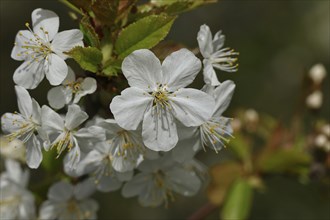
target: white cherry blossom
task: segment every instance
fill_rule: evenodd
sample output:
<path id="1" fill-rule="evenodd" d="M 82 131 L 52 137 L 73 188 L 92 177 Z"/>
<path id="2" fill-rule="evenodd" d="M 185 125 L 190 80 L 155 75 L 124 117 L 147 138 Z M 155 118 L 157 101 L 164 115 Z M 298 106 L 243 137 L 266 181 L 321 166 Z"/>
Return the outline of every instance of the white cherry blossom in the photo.
<path id="1" fill-rule="evenodd" d="M 120 96 L 116 96 L 111 102 L 110 107 L 117 123 L 123 128 L 127 130 L 136 130 L 142 120 L 142 133 L 144 144 L 153 151 L 170 151 L 177 143 L 178 139 L 176 123 L 176 119 L 186 126 L 199 126 L 211 117 L 214 101 L 210 95 L 196 89 L 188 88 L 183 88 L 192 83 L 201 67 L 201 63 L 189 50 L 182 49 L 171 54 L 161 64 L 159 60 L 150 50 L 142 49 L 134 52 L 124 59 L 122 66 L 123 73 L 127 79 L 131 87 L 124 90 Z"/>
<path id="2" fill-rule="evenodd" d="M 13 160 L 7 159 L 5 162 L 6 171 L 0 175 L 0 202 L 1 206 L 0 211 L 0 219 L 13 219 L 30 220 L 36 218 L 35 202 L 33 194 L 26 188 L 28 183 L 29 178 L 29 174 L 28 170 L 22 170 L 19 163 Z"/>
<path id="3" fill-rule="evenodd" d="M 229 72 L 233 72 L 237 71 L 238 64 L 236 64 L 237 58 L 231 56 L 238 56 L 238 53 L 233 50 L 229 48 L 223 48 L 225 40 L 225 37 L 220 30 L 215 35 L 212 40 L 212 34 L 209 27 L 205 24 L 200 27 L 197 38 L 199 46 L 200 51 L 204 59 L 203 62 L 204 67 L 203 70 L 204 79 L 205 83 L 214 86 L 220 85 L 220 83 L 215 72 L 214 68 L 224 71 Z"/>
<path id="4" fill-rule="evenodd" d="M 105 129 L 107 138 L 106 144 L 110 145 L 109 152 L 113 168 L 119 172 L 124 172 L 132 170 L 138 166 L 140 162 L 142 162 L 145 157 L 151 158 L 155 158 L 159 155 L 145 147 L 142 140 L 141 129 L 134 131 L 125 130 L 119 126 L 115 120 L 111 119 L 107 119 L 99 123 L 99 127 L 100 126 Z"/>
<path id="5" fill-rule="evenodd" d="M 35 89 L 43 79 L 45 75 L 51 85 L 59 85 L 66 78 L 68 71 L 68 67 L 64 60 L 69 57 L 63 53 L 70 50 L 76 46 L 83 46 L 83 35 L 81 31 L 77 29 L 69 30 L 58 33 L 59 25 L 59 17 L 52 11 L 39 8 L 32 11 L 32 30 L 29 23 L 25 23 L 28 30 L 23 30 L 19 31 L 16 37 L 15 44 L 11 54 L 12 58 L 19 61 L 25 61 L 16 70 L 13 77 L 15 83 L 28 89 Z"/>
<path id="6" fill-rule="evenodd" d="M 26 159 L 27 165 L 31 168 L 38 168 L 42 160 L 42 151 L 41 153 L 42 145 L 40 136 L 45 137 L 44 133 L 41 128 L 41 112 L 39 104 L 32 98 L 30 96 L 26 89 L 20 86 L 15 86 L 15 90 L 17 95 L 19 113 L 6 113 L 2 116 L 1 120 L 2 130 L 6 133 L 10 133 L 6 137 L 10 141 L 14 141 L 15 139 L 19 139 L 25 143 L 26 149 Z"/>
<path id="7" fill-rule="evenodd" d="M 184 158 L 188 155 L 193 154 L 193 155 L 202 148 L 209 147 L 217 152 L 226 146 L 232 136 L 233 130 L 231 126 L 231 118 L 224 117 L 222 115 L 229 105 L 235 89 L 235 85 L 232 81 L 228 80 L 222 83 L 216 88 L 207 85 L 203 87 L 203 90 L 214 97 L 216 104 L 213 110 L 212 117 L 208 120 L 198 127 L 194 128 L 183 128 L 185 135 L 183 139 L 173 151 L 172 154 L 178 161 L 180 157 Z M 193 149 L 188 152 L 188 148 Z"/>
<path id="8" fill-rule="evenodd" d="M 64 150 L 68 150 L 69 161 L 71 169 L 75 169 L 77 164 L 80 160 L 81 153 L 79 145 L 85 141 L 85 139 L 91 139 L 104 140 L 105 136 L 104 131 L 100 127 L 94 126 L 79 129 L 79 127 L 83 122 L 87 120 L 88 116 L 85 112 L 81 110 L 79 106 L 75 104 L 73 104 L 68 107 L 68 111 L 64 119 L 53 110 L 47 106 L 42 106 L 42 129 L 48 134 L 50 141 L 49 145 L 47 146 L 47 150 L 49 149 L 56 148 L 58 156 L 59 157 Z"/>
<path id="9" fill-rule="evenodd" d="M 62 220 L 75 219 L 79 220 L 92 219 L 97 219 L 98 204 L 95 200 L 88 198 L 93 194 L 95 190 L 94 184 L 88 179 L 87 180 L 76 185 L 71 185 L 70 183 L 63 181 L 58 182 L 52 185 L 49 190 L 47 196 L 48 196 L 48 200 L 42 203 L 39 214 L 39 219 L 46 220 L 51 220 L 55 219 Z"/>
<path id="10" fill-rule="evenodd" d="M 150 206 L 155 207 L 163 204 L 167 206 L 169 202 L 175 200 L 175 193 L 177 193 L 186 196 L 193 196 L 198 192 L 201 186 L 201 181 L 193 169 L 189 169 L 174 161 L 169 157 L 164 156 L 164 157 L 154 160 L 146 160 L 142 162 L 138 168 L 141 172 L 137 174 L 128 182 L 124 186 L 122 190 L 122 195 L 127 198 L 129 197 L 138 196 L 139 203 L 143 206 Z"/>
<path id="11" fill-rule="evenodd" d="M 96 144 L 93 150 L 92 150 L 82 159 L 77 168 L 80 175 L 85 174 L 89 174 L 94 181 L 98 190 L 104 192 L 108 192 L 118 190 L 121 186 L 123 181 L 130 180 L 133 174 L 133 171 L 122 172 L 118 172 L 113 168 L 112 163 L 112 158 L 111 145 L 105 142 L 101 142 Z"/>
<path id="12" fill-rule="evenodd" d="M 97 84 L 95 79 L 90 77 L 76 79 L 73 70 L 69 67 L 67 76 L 60 86 L 55 87 L 49 90 L 47 97 L 50 106 L 55 109 L 60 109 L 69 104 L 74 104 L 78 103 L 83 96 L 94 93 L 97 87 Z"/>

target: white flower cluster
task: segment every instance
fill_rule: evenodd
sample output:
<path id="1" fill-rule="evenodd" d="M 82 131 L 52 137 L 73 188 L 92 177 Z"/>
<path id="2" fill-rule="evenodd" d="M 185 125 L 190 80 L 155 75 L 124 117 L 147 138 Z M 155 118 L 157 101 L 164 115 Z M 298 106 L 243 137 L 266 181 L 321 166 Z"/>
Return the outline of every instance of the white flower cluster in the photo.
<path id="1" fill-rule="evenodd" d="M 76 46 L 83 46 L 83 34 L 78 30 L 69 30 L 58 33 L 59 18 L 53 11 L 37 9 L 32 12 L 32 29 L 27 22 L 28 30 L 18 32 L 11 57 L 24 62 L 14 73 L 14 80 L 19 112 L 4 114 L 1 119 L 2 130 L 10 142 L 20 140 L 26 147 L 26 164 L 33 169 L 38 168 L 43 161 L 43 151 L 55 150 L 58 158 L 67 151 L 63 161 L 66 174 L 76 179 L 85 180 L 73 185 L 66 181 L 61 181 L 52 185 L 48 192 L 48 200 L 41 204 L 39 215 L 39 219 L 95 219 L 98 206 L 96 202 L 88 197 L 96 190 L 107 192 L 121 189 L 124 197 L 138 196 L 141 206 L 159 206 L 173 200 L 177 194 L 192 196 L 198 192 L 204 181 L 206 170 L 194 157 L 199 150 L 209 146 L 217 152 L 226 145 L 232 135 L 231 119 L 221 116 L 229 105 L 236 85 L 230 80 L 220 83 L 213 68 L 231 72 L 236 70 L 235 59 L 229 56 L 238 54 L 227 48 L 223 49 L 224 37 L 219 31 L 213 39 L 210 31 L 206 24 L 202 26 L 197 38 L 203 58 L 205 86 L 200 90 L 186 87 L 192 83 L 202 67 L 202 63 L 193 53 L 186 49 L 182 49 L 171 54 L 162 63 L 150 50 L 144 49 L 135 51 L 123 60 L 122 71 L 130 86 L 112 100 L 109 107 L 115 119 L 104 119 L 98 116 L 87 122 L 89 115 L 80 108 L 79 102 L 82 97 L 96 91 L 97 85 L 95 78 L 88 77 L 76 79 L 74 72 L 64 61 L 69 57 L 64 53 Z M 32 194 L 26 190 L 27 173 L 23 172 L 18 164 L 12 160 L 6 160 L 7 171 L 1 175 L 0 186 L 2 191 L 1 198 L 1 217 L 23 219 L 35 219 L 34 199 Z M 31 98 L 27 89 L 35 89 L 45 76 L 53 87 L 47 94 L 50 107 L 44 104 L 41 108 L 37 101 Z M 61 115 L 52 109 L 66 109 L 66 115 Z"/>

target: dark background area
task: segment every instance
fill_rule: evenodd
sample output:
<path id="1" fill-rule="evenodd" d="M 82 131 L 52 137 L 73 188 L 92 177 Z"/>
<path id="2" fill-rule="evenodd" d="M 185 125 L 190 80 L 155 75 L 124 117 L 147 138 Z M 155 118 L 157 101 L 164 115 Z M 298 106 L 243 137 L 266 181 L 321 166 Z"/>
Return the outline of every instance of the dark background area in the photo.
<path id="1" fill-rule="evenodd" d="M 225 0 L 215 4 L 211 4 L 182 15 L 176 20 L 167 39 L 179 42 L 193 48 L 197 46 L 196 38 L 200 25 L 205 24 L 209 25 L 213 33 L 221 29 L 226 36 L 226 45 L 240 52 L 239 61 L 240 66 L 238 73 L 228 73 L 222 72 L 218 74 L 221 81 L 231 78 L 237 85 L 234 97 L 227 115 L 231 116 L 232 110 L 240 107 L 253 108 L 260 112 L 268 113 L 285 122 L 290 121 L 297 106 L 301 94 L 303 77 L 311 66 L 317 63 L 323 63 L 329 72 L 330 70 L 330 1 L 324 0 L 311 0 L 283 1 L 279 0 L 263 1 L 233 1 Z M 326 198 L 325 194 L 329 193 L 329 189 L 320 189 L 315 184 L 303 185 L 289 178 L 273 177 L 267 179 L 270 187 L 266 194 L 258 193 L 255 197 L 255 202 L 252 209 L 251 219 L 307 219 L 330 219 L 330 205 Z M 57 1 L 37 0 L 0 0 L 1 6 L 1 17 L 0 26 L 1 30 L 0 99 L 0 114 L 17 110 L 17 106 L 12 75 L 21 62 L 11 60 L 10 55 L 16 33 L 20 30 L 25 28 L 24 24 L 31 21 L 30 15 L 33 10 L 39 7 L 55 11 L 60 17 L 60 31 L 79 27 L 69 18 L 67 8 Z M 109 219 L 104 216 L 114 219 L 177 219 L 186 217 L 207 201 L 203 190 L 199 195 L 191 198 L 184 198 L 180 197 L 166 209 L 162 207 L 156 208 L 142 208 L 138 203 L 136 198 L 130 199 L 123 199 L 119 192 L 102 194 L 98 192 L 97 197 L 102 200 L 99 213 L 100 219 Z M 32 96 L 41 104 L 46 104 L 46 93 L 50 87 L 45 79 L 40 86 L 31 92 Z M 226 155 L 222 153 L 217 155 L 207 151 L 208 159 L 204 156 L 203 161 L 209 165 L 221 161 Z M 330 108 L 328 95 L 325 100 L 321 115 L 329 119 Z M 324 93 L 329 94 L 329 74 L 325 82 Z M 202 77 L 198 77 L 197 87 L 202 85 Z M 210 219 L 219 217 L 217 211 Z"/>

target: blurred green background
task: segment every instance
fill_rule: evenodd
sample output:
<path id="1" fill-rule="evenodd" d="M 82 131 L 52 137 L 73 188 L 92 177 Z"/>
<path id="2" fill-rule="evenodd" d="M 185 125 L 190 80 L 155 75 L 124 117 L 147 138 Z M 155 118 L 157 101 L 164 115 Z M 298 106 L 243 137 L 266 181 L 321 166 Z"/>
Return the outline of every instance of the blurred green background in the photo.
<path id="1" fill-rule="evenodd" d="M 324 0 L 270 1 L 233 1 L 225 0 L 215 4 L 211 4 L 182 15 L 176 20 L 167 39 L 182 43 L 193 48 L 197 46 L 196 38 L 200 25 L 205 24 L 209 25 L 213 33 L 221 29 L 226 36 L 226 45 L 240 52 L 239 61 L 240 66 L 238 73 L 218 73 L 220 80 L 232 79 L 237 85 L 234 97 L 226 116 L 232 116 L 231 111 L 239 107 L 253 108 L 258 111 L 267 113 L 285 122 L 292 118 L 301 94 L 303 77 L 311 66 L 317 63 L 323 63 L 330 72 L 330 1 Z M 269 189 L 266 194 L 257 193 L 254 202 L 250 219 L 293 219 L 330 219 L 330 188 L 320 188 L 316 184 L 303 185 L 290 178 L 273 176 L 266 179 Z M 16 100 L 12 78 L 13 73 L 20 63 L 11 59 L 10 54 L 16 34 L 20 29 L 25 29 L 24 22 L 30 22 L 31 11 L 39 7 L 55 11 L 60 17 L 61 21 L 60 30 L 64 30 L 79 27 L 76 23 L 69 18 L 67 8 L 57 1 L 37 0 L 1 0 L 1 17 L 0 26 L 1 30 L 0 99 L 0 114 L 17 110 Z M 102 202 L 99 213 L 99 219 L 156 219 L 182 219 L 188 216 L 205 203 L 207 199 L 203 191 L 193 198 L 179 198 L 166 209 L 162 207 L 156 208 L 144 208 L 139 205 L 136 198 L 128 199 L 122 198 L 119 192 L 102 194 L 98 192 L 97 196 Z M 46 93 L 49 88 L 48 82 L 44 81 L 36 90 L 31 91 L 32 96 L 41 104 L 46 104 Z M 227 157 L 225 150 L 217 155 L 210 151 L 201 156 L 202 161 L 211 166 Z M 327 94 L 321 114 L 329 120 L 330 102 Z M 328 75 L 323 89 L 326 95 L 330 89 Z M 208 218 L 218 218 L 218 211 Z M 199 76 L 197 86 L 203 84 Z"/>

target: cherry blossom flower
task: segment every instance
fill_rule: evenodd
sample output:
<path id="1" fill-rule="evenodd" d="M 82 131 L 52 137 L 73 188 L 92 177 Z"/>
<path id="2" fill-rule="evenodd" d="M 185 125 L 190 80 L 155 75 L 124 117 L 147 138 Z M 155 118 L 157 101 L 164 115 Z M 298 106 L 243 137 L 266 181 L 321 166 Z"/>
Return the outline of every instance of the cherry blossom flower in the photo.
<path id="1" fill-rule="evenodd" d="M 225 37 L 220 30 L 215 35 L 212 40 L 212 34 L 209 27 L 205 24 L 200 27 L 197 38 L 199 46 L 200 51 L 204 59 L 203 62 L 204 67 L 203 69 L 204 79 L 205 83 L 214 86 L 220 85 L 220 83 L 215 72 L 214 68 L 224 71 L 229 72 L 233 72 L 237 71 L 238 64 L 236 64 L 237 58 L 230 56 L 235 56 L 239 54 L 233 50 L 229 48 L 223 48 L 225 39 Z"/>
<path id="2" fill-rule="evenodd" d="M 185 135 L 183 139 L 173 151 L 174 156 L 178 161 L 178 157 L 186 158 L 188 154 L 188 156 L 192 154 L 194 155 L 197 151 L 206 146 L 214 149 L 216 153 L 223 148 L 229 141 L 232 136 L 233 131 L 231 125 L 231 119 L 223 116 L 222 115 L 229 105 L 235 88 L 235 84 L 231 81 L 227 80 L 215 88 L 207 85 L 202 89 L 214 97 L 216 105 L 213 110 L 212 117 L 208 120 L 198 127 L 194 128 L 183 128 Z M 192 152 L 187 149 L 188 147 L 192 148 Z"/>
<path id="3" fill-rule="evenodd" d="M 87 180 L 78 184 L 74 186 L 67 182 L 63 181 L 53 184 L 50 188 L 48 192 L 48 200 L 42 203 L 39 214 L 39 219 L 48 220 L 59 219 L 57 220 L 79 219 L 79 220 L 92 219 L 97 219 L 96 213 L 98 209 L 98 203 L 94 200 L 89 198 L 95 190 L 94 184 L 88 178 Z"/>
<path id="4" fill-rule="evenodd" d="M 81 110 L 79 106 L 75 104 L 73 104 L 68 107 L 68 111 L 64 119 L 58 114 L 53 110 L 47 106 L 42 106 L 42 129 L 48 134 L 50 141 L 49 145 L 47 146 L 47 150 L 49 149 L 56 148 L 58 156 L 59 157 L 63 151 L 67 149 L 69 152 L 68 154 L 70 159 L 69 161 L 71 169 L 75 169 L 77 164 L 80 160 L 81 153 L 80 150 L 80 142 L 84 142 L 84 139 L 96 139 L 100 141 L 105 139 L 104 131 L 100 127 L 94 126 L 79 129 L 79 127 L 86 119 L 87 121 L 88 116 L 85 112 Z"/>
<path id="5" fill-rule="evenodd" d="M 29 174 L 28 170 L 22 170 L 19 163 L 8 158 L 5 162 L 6 171 L 0 175 L 0 202 L 1 206 L 0 211 L 0 215 L 1 219 L 19 219 L 26 220 L 35 219 L 36 215 L 35 206 L 35 202 L 33 194 L 26 189 L 28 182 L 29 178 Z"/>
<path id="6" fill-rule="evenodd" d="M 128 182 L 124 186 L 122 190 L 122 195 L 127 198 L 129 197 L 138 196 L 139 203 L 143 206 L 150 206 L 155 207 L 164 204 L 167 206 L 169 202 L 175 200 L 175 193 L 177 193 L 186 196 L 193 196 L 198 192 L 201 186 L 201 181 L 194 171 L 194 170 L 185 168 L 185 167 L 165 156 L 155 160 L 146 160 L 142 162 L 138 168 L 141 172 L 137 174 Z"/>
<path id="7" fill-rule="evenodd" d="M 36 88 L 43 79 L 45 75 L 51 85 L 59 85 L 66 78 L 68 71 L 68 67 L 64 60 L 69 57 L 63 53 L 70 50 L 76 46 L 83 46 L 83 35 L 81 31 L 77 29 L 69 30 L 58 33 L 59 25 L 59 17 L 52 11 L 39 8 L 32 11 L 32 30 L 29 23 L 25 23 L 28 30 L 23 30 L 19 31 L 16 37 L 15 44 L 11 54 L 12 58 L 19 61 L 25 61 L 16 70 L 13 77 L 15 83 L 25 88 L 30 89 Z"/>
<path id="8" fill-rule="evenodd" d="M 175 118 L 188 127 L 200 125 L 210 118 L 214 107 L 214 101 L 212 97 L 205 93 L 196 89 L 188 88 L 183 88 L 192 83 L 201 67 L 201 63 L 189 50 L 182 49 L 171 54 L 164 60 L 162 66 L 159 60 L 150 50 L 142 49 L 134 52 L 125 58 L 122 65 L 123 73 L 127 79 L 131 87 L 124 90 L 120 96 L 114 97 L 110 105 L 111 110 L 117 123 L 123 128 L 127 130 L 136 130 L 142 120 L 142 133 L 144 144 L 153 151 L 169 151 L 177 144 L 178 138 Z"/>
<path id="9" fill-rule="evenodd" d="M 94 181 L 98 190 L 104 192 L 108 192 L 118 190 L 121 186 L 123 181 L 130 180 L 133 174 L 132 170 L 125 172 L 117 172 L 112 166 L 112 160 L 111 145 L 105 142 L 101 142 L 96 144 L 94 149 L 89 152 L 81 161 L 78 166 L 78 174 L 82 175 L 85 174 L 89 174 Z"/>
<path id="10" fill-rule="evenodd" d="M 88 77 L 84 78 L 78 78 L 76 81 L 75 75 L 72 69 L 69 66 L 68 73 L 68 74 L 66 78 L 62 83 L 62 85 L 53 88 L 49 90 L 47 97 L 50 106 L 55 109 L 60 109 L 69 104 L 74 104 L 78 103 L 83 96 L 94 93 L 97 87 L 96 81 L 94 78 Z"/>
<path id="11" fill-rule="evenodd" d="M 10 141 L 14 141 L 15 139 L 19 139 L 25 143 L 26 147 L 26 159 L 27 165 L 31 168 L 38 168 L 42 160 L 42 141 L 40 137 L 46 138 L 41 128 L 41 112 L 39 104 L 32 98 L 30 96 L 26 89 L 20 86 L 15 86 L 15 90 L 17 95 L 19 113 L 6 113 L 1 117 L 2 125 L 2 130 L 6 133 L 10 133 L 6 137 Z"/>

